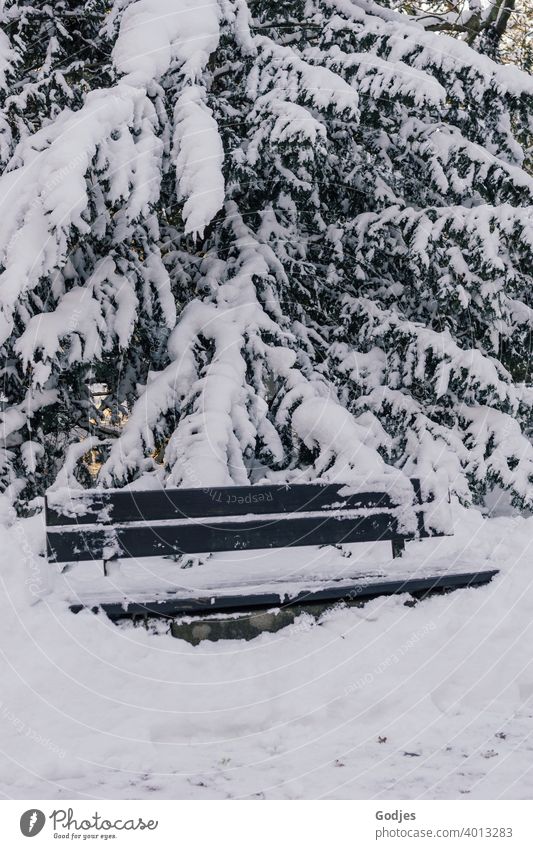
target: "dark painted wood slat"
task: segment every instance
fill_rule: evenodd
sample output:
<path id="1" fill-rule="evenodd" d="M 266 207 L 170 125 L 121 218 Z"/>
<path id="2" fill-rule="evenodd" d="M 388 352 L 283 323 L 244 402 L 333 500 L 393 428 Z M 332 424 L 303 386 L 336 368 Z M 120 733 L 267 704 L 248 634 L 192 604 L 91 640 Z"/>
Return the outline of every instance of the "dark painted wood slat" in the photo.
<path id="1" fill-rule="evenodd" d="M 208 524 L 186 523 L 179 525 L 166 524 L 155 526 L 124 525 L 111 529 L 94 527 L 47 530 L 48 559 L 52 562 L 64 562 L 68 560 L 81 560 L 102 559 L 105 548 L 116 543 L 120 551 L 120 558 L 159 556 L 176 553 L 197 553 L 342 543 L 413 538 L 399 533 L 395 516 L 387 512 L 362 516 L 354 515 L 339 517 L 325 513 L 323 517 L 293 516 L 278 520 L 258 519 L 235 522 L 219 521 Z M 421 536 L 437 536 L 425 532 Z"/>
<path id="2" fill-rule="evenodd" d="M 232 515 L 283 513 L 330 510 L 332 503 L 336 505 L 335 509 L 390 508 L 398 506 L 387 492 L 363 491 L 346 496 L 340 494 L 347 484 L 297 484 L 288 486 L 273 485 L 257 486 L 156 490 L 152 491 L 88 490 L 80 495 L 73 496 L 72 501 L 83 506 L 86 512 L 77 516 L 67 515 L 58 507 L 54 507 L 51 497 L 46 500 L 46 526 L 84 525 L 97 522 L 109 525 L 142 520 L 150 521 L 183 518 L 213 518 Z"/>
<path id="3" fill-rule="evenodd" d="M 91 608 L 96 612 L 101 609 L 113 620 L 138 616 L 170 617 L 195 614 L 202 615 L 219 611 L 234 612 L 280 607 L 333 602 L 337 601 L 367 599 L 384 595 L 403 593 L 417 594 L 442 590 L 484 585 L 490 582 L 494 576 L 498 574 L 498 569 L 478 572 L 473 572 L 377 582 L 339 586 L 331 585 L 319 589 L 302 592 L 292 597 L 271 593 L 261 593 L 242 595 L 209 596 L 193 598 L 172 598 L 144 603 L 106 603 Z M 75 604 L 69 608 L 76 613 L 84 609 L 87 605 Z"/>

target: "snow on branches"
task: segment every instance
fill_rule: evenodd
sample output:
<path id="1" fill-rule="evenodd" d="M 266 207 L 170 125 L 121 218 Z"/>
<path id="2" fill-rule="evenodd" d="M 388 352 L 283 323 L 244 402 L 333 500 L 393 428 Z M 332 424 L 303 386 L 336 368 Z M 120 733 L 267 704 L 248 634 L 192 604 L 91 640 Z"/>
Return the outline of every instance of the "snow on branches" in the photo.
<path id="1" fill-rule="evenodd" d="M 0 157 L 6 168 L 0 179 L 0 336 L 3 384 L 1 482 L 27 503 L 57 479 L 92 485 L 120 485 L 146 474 L 159 477 L 166 485 L 208 486 L 253 481 L 380 476 L 395 468 L 422 476 L 444 471 L 463 501 L 481 500 L 492 485 L 504 486 L 517 504 L 533 506 L 531 357 L 533 238 L 531 152 L 533 80 L 515 68 L 500 66 L 459 41 L 425 30 L 420 22 L 365 0 L 205 0 L 58 1 L 56 17 L 27 0 L 7 0 L 0 14 Z M 39 65 L 31 52 L 37 39 Z"/>

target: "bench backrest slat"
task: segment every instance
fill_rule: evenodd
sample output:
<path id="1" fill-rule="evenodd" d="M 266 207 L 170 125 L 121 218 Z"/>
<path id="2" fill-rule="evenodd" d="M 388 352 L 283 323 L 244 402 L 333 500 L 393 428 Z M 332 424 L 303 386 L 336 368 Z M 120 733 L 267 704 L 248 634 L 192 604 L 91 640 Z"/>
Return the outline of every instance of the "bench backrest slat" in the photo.
<path id="1" fill-rule="evenodd" d="M 178 489 L 139 491 L 109 490 L 90 490 L 72 495 L 70 501 L 86 511 L 77 515 L 70 515 L 54 503 L 52 495 L 46 500 L 46 522 L 48 526 L 92 524 L 96 522 L 111 525 L 135 521 L 151 521 L 190 518 L 211 518 L 249 514 L 266 515 L 273 513 L 296 513 L 304 511 L 329 511 L 335 504 L 335 509 L 390 508 L 399 505 L 392 503 L 390 493 L 369 491 L 346 495 L 340 493 L 348 487 L 342 484 L 298 484 L 287 486 L 274 485 L 260 486 L 224 487 L 208 489 Z"/>
<path id="2" fill-rule="evenodd" d="M 170 524 L 151 526 L 122 525 L 113 529 L 112 537 L 121 557 L 139 557 L 174 554 L 229 551 L 370 541 L 377 540 L 389 541 L 399 536 L 396 519 L 391 513 L 381 512 L 368 516 L 339 518 L 333 515 L 320 517 L 297 516 L 272 522 L 267 518 L 231 522 L 219 521 L 207 524 L 186 523 L 178 526 Z M 75 530 L 60 529 L 48 532 L 48 555 L 51 562 L 69 560 L 75 551 L 76 559 L 103 559 L 105 550 L 111 545 L 110 532 L 92 525 Z"/>

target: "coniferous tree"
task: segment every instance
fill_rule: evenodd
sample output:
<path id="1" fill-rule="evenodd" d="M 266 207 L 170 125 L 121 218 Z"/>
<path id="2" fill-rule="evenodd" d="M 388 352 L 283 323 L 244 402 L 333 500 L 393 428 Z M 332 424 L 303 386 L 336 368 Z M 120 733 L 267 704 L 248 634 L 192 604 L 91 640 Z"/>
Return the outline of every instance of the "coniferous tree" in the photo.
<path id="1" fill-rule="evenodd" d="M 495 482 L 509 489 L 516 503 L 533 505 L 530 366 L 533 179 L 524 166 L 532 139 L 533 79 L 515 69 L 502 67 L 448 36 L 427 32 L 420 23 L 371 2 L 340 0 L 212 0 L 200 7 L 191 0 L 118 0 L 111 6 L 63 2 L 63 18 L 32 17 L 30 3 L 8 2 L 3 12 L 4 162 L 0 227 L 0 341 L 4 366 L 3 479 L 27 500 L 53 482 L 83 478 L 83 457 L 91 447 L 101 452 L 100 484 L 118 486 L 142 474 L 156 474 L 168 485 L 209 486 L 253 481 L 376 475 L 394 466 L 422 476 L 444 469 L 463 500 L 480 499 Z M 31 70 L 31 23 L 41 46 L 42 70 Z M 89 388 L 94 382 L 106 386 L 98 406 Z M 107 425 L 127 417 L 119 436 Z"/>

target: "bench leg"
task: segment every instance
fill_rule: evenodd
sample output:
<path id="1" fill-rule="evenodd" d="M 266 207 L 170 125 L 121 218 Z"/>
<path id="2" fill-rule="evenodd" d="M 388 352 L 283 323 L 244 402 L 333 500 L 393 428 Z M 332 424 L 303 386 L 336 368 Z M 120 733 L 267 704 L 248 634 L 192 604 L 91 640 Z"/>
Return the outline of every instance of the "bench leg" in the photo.
<path id="1" fill-rule="evenodd" d="M 106 577 L 110 575 L 110 570 L 108 564 L 110 564 L 115 563 L 118 559 L 118 555 L 113 555 L 112 557 L 103 560 L 103 568 L 104 574 Z"/>
<path id="2" fill-rule="evenodd" d="M 393 558 L 401 557 L 405 549 L 405 540 L 401 539 L 394 539 L 391 541 L 392 547 L 392 552 Z"/>

